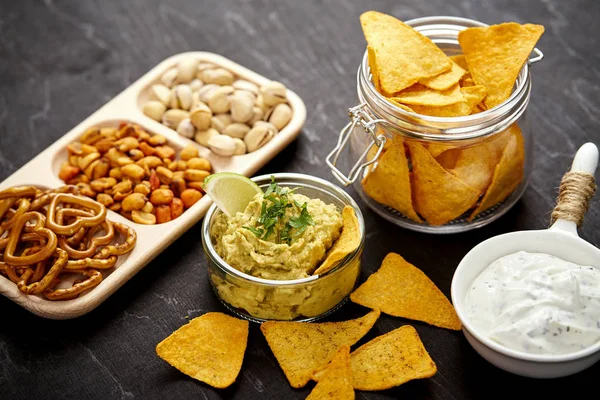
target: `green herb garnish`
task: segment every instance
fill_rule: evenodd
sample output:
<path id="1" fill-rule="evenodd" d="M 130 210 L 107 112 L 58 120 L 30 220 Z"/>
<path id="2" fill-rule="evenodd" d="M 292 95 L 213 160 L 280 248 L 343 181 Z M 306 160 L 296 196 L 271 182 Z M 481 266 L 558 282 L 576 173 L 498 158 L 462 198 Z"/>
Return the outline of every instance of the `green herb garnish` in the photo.
<path id="1" fill-rule="evenodd" d="M 309 225 L 314 226 L 315 222 L 307 209 L 307 203 L 301 204 L 294 199 L 290 202 L 290 195 L 294 193 L 296 189 L 279 188 L 272 175 L 270 184 L 264 194 L 264 199 L 261 208 L 261 213 L 257 223 L 257 227 L 242 226 L 261 239 L 265 240 L 269 238 L 274 232 L 276 224 L 283 222 L 283 226 L 278 233 L 277 242 L 291 244 L 292 238 L 302 234 Z M 300 209 L 300 215 L 297 217 L 291 217 L 286 221 L 284 221 L 286 209 L 295 206 Z"/>

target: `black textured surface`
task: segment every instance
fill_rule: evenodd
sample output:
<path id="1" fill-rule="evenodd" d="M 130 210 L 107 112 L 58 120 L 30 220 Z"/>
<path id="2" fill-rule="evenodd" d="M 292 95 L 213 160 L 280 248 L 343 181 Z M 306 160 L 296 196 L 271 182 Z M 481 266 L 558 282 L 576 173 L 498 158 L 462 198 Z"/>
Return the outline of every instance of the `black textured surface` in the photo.
<path id="1" fill-rule="evenodd" d="M 0 181 L 16 170 L 163 59 L 182 51 L 201 50 L 219 53 L 266 76 L 284 82 L 305 100 L 308 111 L 307 123 L 299 138 L 260 172 L 294 171 L 331 178 L 323 160 L 347 120 L 346 109 L 356 103 L 355 74 L 365 46 L 358 19 L 360 13 L 371 8 L 407 19 L 431 15 L 455 15 L 493 23 L 511 21 L 541 23 L 547 28 L 539 44 L 547 57 L 533 68 L 533 91 L 529 114 L 537 136 L 533 177 L 524 197 L 508 214 L 489 226 L 470 233 L 442 236 L 420 234 L 397 228 L 363 207 L 368 232 L 363 277 L 376 270 L 386 253 L 396 251 L 425 271 L 447 296 L 454 268 L 469 249 L 486 238 L 509 231 L 546 228 L 560 179 L 578 146 L 589 140 L 600 142 L 600 81 L 597 20 L 600 14 L 599 1 L 521 0 L 337 1 L 162 1 L 20 1 L 0 0 Z M 246 357 L 238 382 L 226 390 L 215 390 L 183 375 L 155 356 L 155 345 L 190 318 L 208 311 L 225 311 L 208 287 L 198 223 L 93 312 L 74 320 L 54 321 L 38 318 L 4 298 L 0 298 L 0 398 L 5 399 L 125 399 L 206 398 L 266 399 L 305 398 L 313 384 L 301 390 L 291 389 L 256 325 L 252 325 Z M 475 353 L 460 332 L 452 332 L 413 322 L 440 371 L 431 379 L 407 383 L 396 389 L 375 393 L 357 392 L 357 399 L 411 398 L 416 399 L 554 398 L 565 389 L 595 397 L 599 365 L 569 378 L 553 380 L 522 379 L 493 367 Z M 597 246 L 600 242 L 600 197 L 595 197 L 580 235 Z M 410 321 L 382 316 L 367 339 L 401 326 Z M 364 314 L 364 309 L 348 303 L 330 319 L 344 319 Z"/>

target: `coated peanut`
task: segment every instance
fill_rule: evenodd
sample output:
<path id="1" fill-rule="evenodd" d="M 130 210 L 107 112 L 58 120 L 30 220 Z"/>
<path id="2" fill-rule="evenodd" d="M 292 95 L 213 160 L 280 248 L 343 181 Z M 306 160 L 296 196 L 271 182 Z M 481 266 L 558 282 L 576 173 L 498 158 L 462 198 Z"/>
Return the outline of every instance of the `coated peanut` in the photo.
<path id="1" fill-rule="evenodd" d="M 185 208 L 187 209 L 193 206 L 196 202 L 202 198 L 202 193 L 197 190 L 193 189 L 187 189 L 183 191 L 181 195 L 181 199 Z"/>
<path id="2" fill-rule="evenodd" d="M 174 197 L 173 192 L 169 189 L 157 189 L 152 192 L 150 198 L 151 203 L 155 206 L 162 205 L 166 205 L 170 204 Z"/>

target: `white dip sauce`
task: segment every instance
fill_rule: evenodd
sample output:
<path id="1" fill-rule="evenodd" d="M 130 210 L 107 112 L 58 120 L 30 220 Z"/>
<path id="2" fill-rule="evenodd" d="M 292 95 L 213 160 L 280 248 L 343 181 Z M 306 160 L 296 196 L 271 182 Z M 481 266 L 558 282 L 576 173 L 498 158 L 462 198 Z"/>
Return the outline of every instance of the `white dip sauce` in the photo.
<path id="1" fill-rule="evenodd" d="M 488 267 L 475 279 L 468 292 L 466 302 L 469 319 L 481 334 L 511 349 L 537 354 L 566 354 L 586 348 L 600 340 L 600 269 L 592 266 L 581 266 L 547 254 L 520 251 L 497 260 Z"/>

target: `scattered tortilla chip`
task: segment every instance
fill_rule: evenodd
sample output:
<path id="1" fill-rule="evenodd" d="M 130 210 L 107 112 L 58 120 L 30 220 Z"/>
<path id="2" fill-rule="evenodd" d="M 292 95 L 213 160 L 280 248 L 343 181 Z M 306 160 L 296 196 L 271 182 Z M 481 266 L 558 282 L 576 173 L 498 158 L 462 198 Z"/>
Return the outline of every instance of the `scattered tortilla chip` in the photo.
<path id="1" fill-rule="evenodd" d="M 351 301 L 369 308 L 377 309 L 386 314 L 425 322 L 438 327 L 456 330 L 461 330 L 461 323 L 451 303 L 430 279 L 419 269 L 406 261 L 399 255 L 395 253 L 389 253 L 384 259 L 380 268 L 373 274 L 357 289 L 350 296 Z"/>
<path id="2" fill-rule="evenodd" d="M 460 102 L 446 106 L 441 107 L 423 106 L 414 105 L 412 109 L 419 114 L 441 117 L 451 117 L 466 116 L 471 114 L 473 109 L 486 97 L 486 91 L 484 87 L 480 85 L 477 86 L 465 87 L 461 87 L 460 91 L 463 96 L 464 100 Z"/>
<path id="3" fill-rule="evenodd" d="M 355 398 L 352 379 L 352 373 L 350 361 L 350 347 L 346 345 L 340 347 L 330 363 L 323 372 L 321 378 L 318 383 L 306 399 L 311 400 L 331 399 L 332 400 L 351 400 Z"/>
<path id="4" fill-rule="evenodd" d="M 340 237 L 338 238 L 329 251 L 324 261 L 313 274 L 314 275 L 324 274 L 337 266 L 340 261 L 353 252 L 359 247 L 361 238 L 359 222 L 354 209 L 350 206 L 345 206 L 342 211 L 343 227 Z"/>
<path id="5" fill-rule="evenodd" d="M 344 345 L 351 346 L 366 334 L 376 322 L 380 314 L 377 309 L 360 318 L 339 322 L 311 323 L 272 321 L 265 322 L 261 326 L 261 330 L 278 362 L 292 387 L 299 388 L 306 385 L 315 370 L 325 365 L 331 360 L 338 349 Z"/>
<path id="6" fill-rule="evenodd" d="M 412 170 L 412 185 L 415 210 L 432 226 L 442 225 L 458 217 L 475 205 L 479 197 L 480 192 L 466 184 L 444 169 L 435 159 L 421 144 L 414 142 L 408 144 L 411 156 Z"/>
<path id="7" fill-rule="evenodd" d="M 508 142 L 503 151 L 500 161 L 496 167 L 492 179 L 491 183 L 479 205 L 470 215 L 469 220 L 473 220 L 478 214 L 505 200 L 515 189 L 521 182 L 524 176 L 524 141 L 520 129 L 516 123 L 509 128 L 510 135 Z"/>
<path id="8" fill-rule="evenodd" d="M 468 185 L 478 190 L 480 194 L 484 193 L 491 183 L 495 168 L 501 157 L 509 138 L 508 130 L 497 135 L 490 140 L 487 140 L 474 146 L 458 150 L 454 150 L 446 153 L 458 153 L 455 165 L 451 168 L 446 168 L 455 176 Z"/>
<path id="9" fill-rule="evenodd" d="M 438 75 L 433 77 L 420 79 L 419 83 L 429 88 L 436 90 L 446 90 L 452 87 L 458 83 L 465 74 L 467 72 L 457 64 L 452 61 L 452 66 L 450 70 Z"/>
<path id="10" fill-rule="evenodd" d="M 354 389 L 369 391 L 383 390 L 398 386 L 411 380 L 432 377 L 437 371 L 436 365 L 427 352 L 416 330 L 411 325 L 406 325 L 376 338 L 356 349 L 351 355 L 351 363 Z"/>
<path id="11" fill-rule="evenodd" d="M 448 57 L 432 41 L 401 21 L 389 15 L 373 11 L 367 11 L 360 16 L 361 25 L 368 45 L 374 49 L 382 94 L 390 96 L 416 83 L 421 79 L 438 75 L 450 69 L 452 64 Z"/>
<path id="12" fill-rule="evenodd" d="M 411 105 L 432 106 L 439 107 L 457 103 L 465 100 L 460 91 L 460 86 L 457 84 L 446 90 L 442 91 L 433 90 L 420 84 L 416 84 L 398 93 L 391 99 L 399 103 Z"/>
<path id="13" fill-rule="evenodd" d="M 540 25 L 528 24 L 522 25 L 512 22 L 486 27 L 480 27 L 468 28 L 458 33 L 458 40 L 466 59 L 471 74 L 476 84 L 485 86 L 489 91 L 485 103 L 488 109 L 492 108 L 502 103 L 509 98 L 520 71 L 527 60 L 544 31 L 544 27 Z"/>
<path id="14" fill-rule="evenodd" d="M 193 319 L 187 324 L 181 327 L 157 345 L 156 349 L 157 355 L 182 372 L 196 379 L 216 388 L 226 388 L 235 382 L 241 368 L 248 339 L 248 321 L 242 320 L 217 312 L 212 312 Z"/>
<path id="15" fill-rule="evenodd" d="M 470 71 L 469 70 L 464 54 L 460 54 L 458 55 L 454 55 L 449 57 L 450 59 L 464 70 L 466 71 Z"/>
<path id="16" fill-rule="evenodd" d="M 413 209 L 410 177 L 408 163 L 403 142 L 399 138 L 392 141 L 390 147 L 383 155 L 375 168 L 363 179 L 362 183 L 365 193 L 379 203 L 389 206 L 402 213 L 407 217 L 412 220 L 419 223 L 423 222 Z"/>
<path id="17" fill-rule="evenodd" d="M 377 65 L 375 56 L 375 52 L 372 47 L 368 46 L 367 45 L 368 53 L 368 58 L 369 66 L 372 77 L 372 82 L 374 85 L 377 91 L 381 91 L 379 75 L 379 71 Z"/>

